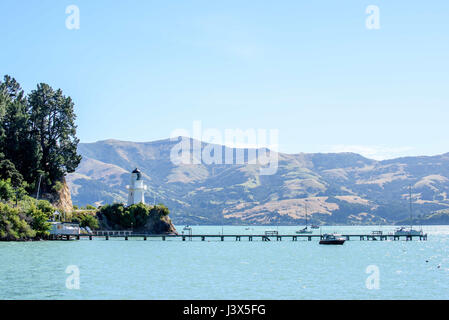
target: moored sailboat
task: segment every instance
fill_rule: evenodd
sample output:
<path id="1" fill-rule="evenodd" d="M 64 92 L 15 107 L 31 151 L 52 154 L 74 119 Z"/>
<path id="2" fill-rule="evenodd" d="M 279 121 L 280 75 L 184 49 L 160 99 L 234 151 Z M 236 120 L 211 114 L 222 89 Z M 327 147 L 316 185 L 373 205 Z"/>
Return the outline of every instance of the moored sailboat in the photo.
<path id="1" fill-rule="evenodd" d="M 395 230 L 394 235 L 406 235 L 419 236 L 423 235 L 423 233 L 422 229 L 420 230 L 414 230 L 413 227 L 413 220 L 412 201 L 412 189 L 411 184 L 409 188 L 410 213 L 410 228 L 407 228 L 403 226 Z"/>
<path id="2" fill-rule="evenodd" d="M 305 211 L 306 223 L 305 228 L 301 229 L 295 232 L 298 234 L 312 234 L 313 232 L 313 231 L 308 229 L 307 220 L 307 203 L 305 206 Z"/>

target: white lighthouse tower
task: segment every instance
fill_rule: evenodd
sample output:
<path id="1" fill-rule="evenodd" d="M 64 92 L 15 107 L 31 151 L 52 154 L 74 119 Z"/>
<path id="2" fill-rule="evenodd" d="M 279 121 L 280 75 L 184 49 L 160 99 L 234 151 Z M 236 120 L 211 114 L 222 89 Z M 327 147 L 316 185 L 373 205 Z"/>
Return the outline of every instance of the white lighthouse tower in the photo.
<path id="1" fill-rule="evenodd" d="M 128 198 L 128 206 L 135 204 L 141 203 L 145 203 L 144 195 L 145 189 L 146 191 L 147 187 L 143 182 L 141 173 L 137 168 L 132 172 L 131 177 L 131 182 L 128 188 L 129 193 Z"/>

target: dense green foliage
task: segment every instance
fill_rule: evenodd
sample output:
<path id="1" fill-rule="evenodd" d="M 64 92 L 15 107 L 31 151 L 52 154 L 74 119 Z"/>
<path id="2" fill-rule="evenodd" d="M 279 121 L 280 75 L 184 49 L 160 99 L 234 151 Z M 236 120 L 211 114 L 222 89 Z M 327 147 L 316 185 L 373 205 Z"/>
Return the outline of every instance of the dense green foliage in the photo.
<path id="1" fill-rule="evenodd" d="M 7 180 L 0 180 L 0 200 L 4 201 L 5 202 L 10 201 L 14 196 L 14 190 L 9 179 Z"/>
<path id="2" fill-rule="evenodd" d="M 65 174 L 74 171 L 82 158 L 76 153 L 78 142 L 76 135 L 74 105 L 70 97 L 65 97 L 61 90 L 53 90 L 48 84 L 40 84 L 30 94 L 26 95 L 17 81 L 13 78 L 7 75 L 0 82 L 0 202 L 0 240 L 21 240 L 38 239 L 47 235 L 51 227 L 49 221 L 55 210 L 48 201 L 38 201 L 28 196 L 37 192 L 39 181 L 41 194 L 47 192 L 51 193 L 60 190 L 63 186 L 61 182 Z"/>
<path id="3" fill-rule="evenodd" d="M 61 90 L 53 90 L 49 85 L 42 83 L 38 85 L 36 89 L 26 96 L 19 83 L 13 78 L 9 76 L 5 76 L 3 81 L 0 81 L 0 179 L 6 180 L 10 178 L 13 188 L 24 186 L 31 193 L 36 192 L 39 180 L 41 180 L 41 192 L 52 192 L 58 189 L 58 184 L 66 173 L 74 172 L 81 159 L 77 152 L 77 146 L 79 141 L 76 137 L 76 131 L 74 105 L 70 97 L 64 96 Z"/>
<path id="4" fill-rule="evenodd" d="M 37 201 L 34 199 L 26 196 L 16 207 L 6 203 L 0 203 L 0 241 L 9 240 L 20 240 L 39 239 L 49 234 L 49 231 L 51 227 L 50 223 L 47 222 L 55 210 L 48 202 L 43 200 Z"/>
<path id="5" fill-rule="evenodd" d="M 30 227 L 29 223 L 31 219 L 24 214 L 20 212 L 17 208 L 12 208 L 6 204 L 0 203 L 0 240 L 22 240 L 35 237 L 37 233 Z"/>
<path id="6" fill-rule="evenodd" d="M 92 230 L 98 229 L 99 228 L 99 224 L 97 219 L 96 218 L 92 213 L 84 211 L 80 211 L 82 212 L 73 212 L 72 215 L 72 222 L 79 223 L 81 228 L 82 227 L 88 227 Z"/>
<path id="7" fill-rule="evenodd" d="M 15 166 L 10 160 L 5 159 L 0 161 L 0 179 L 5 180 L 10 180 L 13 187 L 18 187 L 22 185 L 23 183 L 23 177 L 21 173 L 17 170 Z"/>
<path id="8" fill-rule="evenodd" d="M 149 219 L 158 220 L 165 216 L 169 215 L 169 209 L 163 205 L 152 206 L 140 203 L 127 207 L 123 204 L 116 203 L 111 205 L 106 205 L 100 208 L 99 214 L 105 217 L 114 229 L 125 229 L 133 228 L 138 229 L 144 227 Z"/>

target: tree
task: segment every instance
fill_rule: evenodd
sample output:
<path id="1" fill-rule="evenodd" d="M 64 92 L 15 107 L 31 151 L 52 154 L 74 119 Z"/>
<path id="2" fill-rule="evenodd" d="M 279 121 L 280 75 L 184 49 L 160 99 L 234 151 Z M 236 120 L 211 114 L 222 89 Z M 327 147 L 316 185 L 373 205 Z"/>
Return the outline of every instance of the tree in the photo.
<path id="1" fill-rule="evenodd" d="M 48 235 L 49 235 L 49 231 L 51 230 L 51 223 L 48 222 L 48 214 L 39 209 L 33 206 L 27 214 L 32 219 L 31 222 L 31 228 L 35 231 L 36 235 L 36 236 L 41 237 Z"/>
<path id="2" fill-rule="evenodd" d="M 120 203 L 121 204 L 106 205 L 101 207 L 99 213 L 100 216 L 104 216 L 111 225 L 113 227 L 117 229 L 134 228 L 138 229 L 144 227 L 149 218 L 153 221 L 159 221 L 164 217 L 169 215 L 169 209 L 163 205 L 151 206 L 141 203 L 132 205 L 127 207 Z"/>
<path id="3" fill-rule="evenodd" d="M 99 227 L 99 223 L 95 216 L 91 214 L 87 213 L 75 213 L 73 217 L 72 218 L 72 222 L 76 222 L 80 224 L 80 227 L 88 227 L 93 230 L 98 229 Z"/>
<path id="4" fill-rule="evenodd" d="M 20 240 L 29 239 L 35 237 L 36 233 L 30 226 L 26 221 L 26 217 L 17 210 L 17 209 L 9 207 L 8 205 L 0 203 L 0 240 Z"/>
<path id="5" fill-rule="evenodd" d="M 43 83 L 38 85 L 36 89 L 26 96 L 19 83 L 13 78 L 7 75 L 0 82 L 0 160 L 9 160 L 28 184 L 29 191 L 36 191 L 38 182 L 42 178 L 41 192 L 53 192 L 55 187 L 63 178 L 66 173 L 74 172 L 82 157 L 77 154 L 77 146 L 79 141 L 76 137 L 76 131 L 74 105 L 70 97 L 65 97 L 60 89 L 54 90 L 48 85 Z M 8 171 L 12 168 L 8 162 L 4 164 L 9 166 Z M 13 183 L 17 184 L 15 180 L 11 177 Z"/>
<path id="6" fill-rule="evenodd" d="M 150 216 L 157 219 L 161 219 L 162 217 L 170 215 L 169 214 L 169 209 L 165 206 L 161 204 L 156 206 L 156 205 L 151 208 L 150 212 Z"/>
<path id="7" fill-rule="evenodd" d="M 10 180 L 13 187 L 17 187 L 21 186 L 23 181 L 23 177 L 10 160 L 4 160 L 0 161 L 0 179 L 5 180 L 11 179 Z"/>
<path id="8" fill-rule="evenodd" d="M 48 200 L 39 200 L 37 203 L 37 209 L 41 211 L 46 215 L 47 219 L 51 218 L 53 215 L 55 211 L 55 209 Z"/>
<path id="9" fill-rule="evenodd" d="M 24 92 L 21 87 L 20 85 L 15 79 L 8 75 L 5 75 L 4 78 L 3 82 L 0 82 L 0 94 L 4 95 L 8 98 L 13 101 L 24 101 L 25 97 Z"/>
<path id="10" fill-rule="evenodd" d="M 81 156 L 77 154 L 77 147 L 79 140 L 76 136 L 76 131 L 74 105 L 70 97 L 65 97 L 60 89 L 54 91 L 48 84 L 42 83 L 37 86 L 37 89 L 32 91 L 28 98 L 29 111 L 30 115 L 31 131 L 38 145 L 40 156 L 40 169 L 46 173 L 42 186 L 43 191 L 49 191 L 56 181 L 60 181 L 66 173 L 73 173 L 81 160 Z"/>
<path id="11" fill-rule="evenodd" d="M 38 169 L 39 159 L 38 146 L 32 135 L 30 128 L 30 118 L 28 112 L 27 102 L 22 89 L 16 80 L 6 75 L 3 82 L 0 82 L 0 117 L 1 121 L 0 132 L 0 150 L 5 158 L 11 161 L 28 183 L 32 184 L 36 179 L 36 170 Z"/>
<path id="12" fill-rule="evenodd" d="M 7 202 L 14 198 L 14 190 L 11 184 L 10 180 L 0 180 L 0 200 Z"/>

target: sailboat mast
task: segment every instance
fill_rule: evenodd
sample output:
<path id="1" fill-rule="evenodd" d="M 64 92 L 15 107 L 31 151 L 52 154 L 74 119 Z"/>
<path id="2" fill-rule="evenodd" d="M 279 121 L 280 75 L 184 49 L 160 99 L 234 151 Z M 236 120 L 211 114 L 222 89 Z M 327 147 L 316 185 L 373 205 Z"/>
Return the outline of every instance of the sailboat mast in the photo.
<path id="1" fill-rule="evenodd" d="M 410 206 L 410 230 L 412 230 L 412 220 L 413 222 L 412 214 L 412 187 L 410 184 L 409 188 L 409 192 L 410 196 L 409 194 Z"/>
<path id="2" fill-rule="evenodd" d="M 307 218 L 307 203 L 305 203 L 306 219 L 306 229 L 307 227 L 307 221 L 308 223 Z"/>

